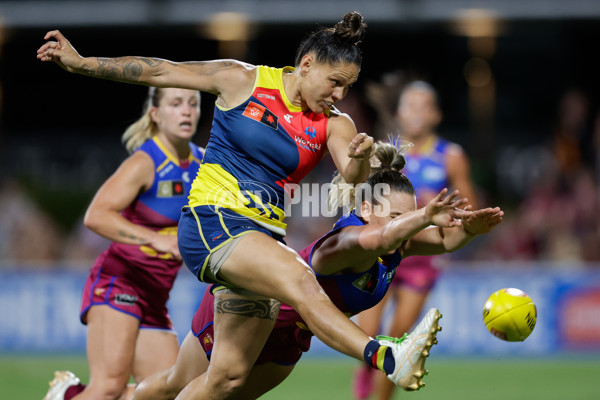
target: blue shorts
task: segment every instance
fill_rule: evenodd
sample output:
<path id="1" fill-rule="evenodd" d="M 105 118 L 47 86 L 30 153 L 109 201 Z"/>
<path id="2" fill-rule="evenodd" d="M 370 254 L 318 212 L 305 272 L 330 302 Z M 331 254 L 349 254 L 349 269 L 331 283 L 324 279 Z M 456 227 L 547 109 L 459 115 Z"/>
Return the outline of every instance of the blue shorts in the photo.
<path id="1" fill-rule="evenodd" d="M 178 246 L 184 262 L 190 270 L 200 281 L 228 286 L 227 282 L 216 279 L 209 271 L 211 255 L 228 244 L 236 238 L 251 232 L 261 232 L 285 244 L 283 237 L 257 224 L 251 219 L 227 209 L 216 206 L 198 206 L 193 208 L 183 207 L 178 227 Z"/>

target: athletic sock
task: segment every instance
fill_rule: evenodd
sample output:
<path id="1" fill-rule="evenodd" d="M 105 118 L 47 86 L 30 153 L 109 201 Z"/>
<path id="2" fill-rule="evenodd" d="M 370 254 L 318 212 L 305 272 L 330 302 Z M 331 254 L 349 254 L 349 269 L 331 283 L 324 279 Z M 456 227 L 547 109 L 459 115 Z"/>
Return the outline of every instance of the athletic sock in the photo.
<path id="1" fill-rule="evenodd" d="M 371 340 L 365 348 L 363 357 L 367 364 L 382 371 L 387 375 L 392 374 L 395 368 L 395 361 L 392 350 L 390 347 L 382 345 L 376 340 Z"/>
<path id="2" fill-rule="evenodd" d="M 79 385 L 73 385 L 67 388 L 67 389 L 64 395 L 64 400 L 70 400 L 74 397 L 80 393 L 85 389 L 86 385 L 82 384 L 77 384 Z"/>

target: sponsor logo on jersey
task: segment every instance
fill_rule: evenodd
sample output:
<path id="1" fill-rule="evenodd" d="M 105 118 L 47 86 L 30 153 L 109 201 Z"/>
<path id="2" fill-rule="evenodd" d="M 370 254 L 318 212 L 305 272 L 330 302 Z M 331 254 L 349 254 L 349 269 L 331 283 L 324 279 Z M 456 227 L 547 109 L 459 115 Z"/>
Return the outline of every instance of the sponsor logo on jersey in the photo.
<path id="1" fill-rule="evenodd" d="M 210 334 L 211 333 L 207 333 L 205 337 L 202 339 L 204 344 L 211 344 L 215 342 Z"/>
<path id="2" fill-rule="evenodd" d="M 158 182 L 157 197 L 162 198 L 180 196 L 184 195 L 185 190 L 183 181 L 177 180 L 164 180 Z"/>
<path id="3" fill-rule="evenodd" d="M 314 139 L 316 136 L 316 129 L 313 127 L 306 127 L 304 131 L 304 134 L 312 139 Z"/>
<path id="4" fill-rule="evenodd" d="M 298 145 L 303 148 L 313 151 L 313 152 L 321 149 L 321 144 L 319 143 L 313 143 L 301 137 L 297 136 L 295 136 L 295 140 Z"/>
<path id="5" fill-rule="evenodd" d="M 123 293 L 121 293 L 115 295 L 115 301 L 114 299 L 115 304 L 128 305 L 133 305 L 137 302 L 138 298 L 137 296 Z"/>
<path id="6" fill-rule="evenodd" d="M 273 113 L 269 110 L 263 106 L 254 102 L 250 101 L 244 110 L 243 115 L 270 127 L 276 130 L 278 126 L 278 117 Z"/>
<path id="7" fill-rule="evenodd" d="M 259 93 L 255 96 L 258 98 L 265 98 L 271 100 L 275 100 L 275 97 L 271 95 L 263 93 Z"/>
<path id="8" fill-rule="evenodd" d="M 166 165 L 166 167 L 159 172 L 159 177 L 161 178 L 165 176 L 167 174 L 174 168 L 173 164 L 170 163 Z"/>
<path id="9" fill-rule="evenodd" d="M 376 288 L 378 283 L 378 278 L 374 277 L 369 273 L 365 273 L 353 282 L 353 286 L 360 290 L 368 293 L 373 294 Z"/>
<path id="10" fill-rule="evenodd" d="M 294 117 L 290 114 L 286 114 L 284 115 L 284 119 L 287 123 L 291 124 L 291 119 Z"/>
<path id="11" fill-rule="evenodd" d="M 216 232 L 214 233 L 213 233 L 211 237 L 213 241 L 216 240 L 217 240 L 223 236 L 224 234 L 224 232 Z"/>

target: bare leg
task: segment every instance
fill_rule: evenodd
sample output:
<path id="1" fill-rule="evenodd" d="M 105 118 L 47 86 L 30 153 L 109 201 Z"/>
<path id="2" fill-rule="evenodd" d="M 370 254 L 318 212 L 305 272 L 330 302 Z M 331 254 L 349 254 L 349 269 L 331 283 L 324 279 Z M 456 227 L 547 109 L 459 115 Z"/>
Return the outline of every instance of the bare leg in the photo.
<path id="1" fill-rule="evenodd" d="M 146 329 L 140 329 L 136 346 L 136 350 L 133 371 L 134 382 L 139 383 L 151 375 L 157 372 L 162 371 L 174 365 L 178 356 L 179 348 L 177 337 L 174 332 L 160 330 Z"/>
<path id="2" fill-rule="evenodd" d="M 230 396 L 242 387 L 275 322 L 262 316 L 251 316 L 247 313 L 232 312 L 234 304 L 240 310 L 242 306 L 273 311 L 273 304 L 265 303 L 270 299 L 278 299 L 292 306 L 305 320 L 315 335 L 332 348 L 358 359 L 363 360 L 363 352 L 370 338 L 333 305 L 318 283 L 312 270 L 294 251 L 262 233 L 254 232 L 243 236 L 220 270 L 219 276 L 234 285 L 266 297 L 252 297 L 228 293 L 217 296 L 215 302 L 215 344 L 207 373 L 193 380 L 179 395 L 177 399 L 222 399 Z M 219 312 L 218 307 L 228 312 Z"/>
<path id="3" fill-rule="evenodd" d="M 284 366 L 269 362 L 258 366 L 254 366 L 250 374 L 247 379 L 246 384 L 236 393 L 229 400 L 251 400 L 256 399 L 277 386 L 287 378 L 292 371 L 295 365 L 290 365 Z"/>
<path id="4" fill-rule="evenodd" d="M 335 307 L 318 283 L 313 272 L 295 251 L 261 233 L 252 233 L 247 235 L 240 241 L 231 255 L 224 264 L 220 273 L 227 281 L 256 293 L 285 302 L 294 308 L 307 323 L 313 333 L 326 344 L 336 350 L 360 360 L 363 360 L 363 351 L 370 339 L 364 332 Z"/>
<path id="5" fill-rule="evenodd" d="M 127 399 L 130 394 L 127 389 L 127 384 L 132 372 L 139 322 L 136 318 L 113 309 L 108 306 L 92 306 L 88 313 L 87 354 L 90 371 L 90 381 L 83 392 L 73 398 L 77 400 L 84 400 L 88 399 L 101 400 Z"/>
<path id="6" fill-rule="evenodd" d="M 173 400 L 185 386 L 195 378 L 203 374 L 208 369 L 208 360 L 202 347 L 193 333 L 189 332 L 182 344 L 176 363 L 168 369 L 155 373 L 142 381 L 136 389 L 133 400 Z"/>
<path id="7" fill-rule="evenodd" d="M 210 363 L 206 373 L 192 380 L 176 399 L 220 399 L 229 398 L 243 386 L 274 325 L 279 309 L 279 303 L 274 300 L 251 294 L 239 294 L 230 290 L 222 290 L 215 293 L 214 336 L 214 343 Z"/>

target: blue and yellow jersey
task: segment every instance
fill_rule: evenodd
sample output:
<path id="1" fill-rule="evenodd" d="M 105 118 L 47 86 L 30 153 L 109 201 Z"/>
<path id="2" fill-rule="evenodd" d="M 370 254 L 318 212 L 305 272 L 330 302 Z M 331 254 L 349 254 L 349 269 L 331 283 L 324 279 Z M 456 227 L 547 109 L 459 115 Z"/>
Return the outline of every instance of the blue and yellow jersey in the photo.
<path id="1" fill-rule="evenodd" d="M 135 224 L 140 225 L 165 235 L 176 235 L 177 227 L 182 207 L 187 203 L 187 196 L 190 190 L 193 179 L 199 168 L 203 155 L 202 149 L 194 144 L 190 143 L 190 156 L 185 160 L 180 160 L 166 149 L 156 136 L 146 142 L 135 151 L 143 151 L 152 158 L 155 166 L 155 176 L 152 186 L 143 193 L 122 212 L 123 217 Z M 112 275 L 126 276 L 131 275 L 133 281 L 140 282 L 147 282 L 153 285 L 171 285 L 182 262 L 177 260 L 169 253 L 160 253 L 148 245 L 137 245 L 112 242 L 108 249 L 99 258 L 95 266 L 103 269 L 105 273 Z"/>
<path id="2" fill-rule="evenodd" d="M 449 146 L 452 146 L 452 143 L 436 136 L 430 138 L 426 144 L 420 148 L 418 152 L 414 152 L 410 151 L 404 154 L 406 161 L 406 166 L 402 172 L 411 182 L 416 192 L 419 207 L 423 206 L 444 188 L 449 186 L 446 164 Z"/>
<path id="3" fill-rule="evenodd" d="M 280 235 L 285 235 L 284 211 L 285 185 L 298 183 L 321 160 L 326 150 L 328 115 L 305 111 L 289 102 L 283 87 L 283 74 L 294 71 L 293 67 L 277 68 L 258 66 L 252 95 L 243 103 L 233 108 L 226 108 L 216 105 L 211 133 L 202 165 L 193 183 L 189 198 L 189 207 L 212 206 L 229 209 L 253 220 L 260 225 Z"/>
<path id="4" fill-rule="evenodd" d="M 321 275 L 315 272 L 319 283 L 335 305 L 343 312 L 350 316 L 372 307 L 381 301 L 387 292 L 398 266 L 402 260 L 401 255 L 397 249 L 394 253 L 382 256 L 372 266 L 369 270 L 358 273 L 347 273 L 332 275 Z M 363 221 L 352 211 L 338 220 L 331 231 L 299 252 L 300 256 L 312 267 L 312 256 L 317 246 L 329 237 L 338 233 L 344 228 L 350 226 L 360 226 L 364 225 Z"/>

